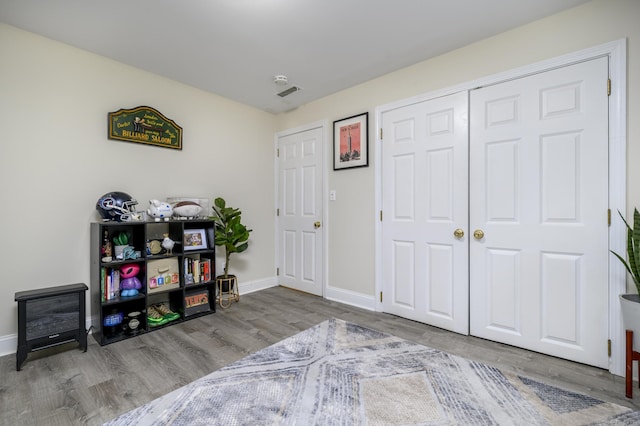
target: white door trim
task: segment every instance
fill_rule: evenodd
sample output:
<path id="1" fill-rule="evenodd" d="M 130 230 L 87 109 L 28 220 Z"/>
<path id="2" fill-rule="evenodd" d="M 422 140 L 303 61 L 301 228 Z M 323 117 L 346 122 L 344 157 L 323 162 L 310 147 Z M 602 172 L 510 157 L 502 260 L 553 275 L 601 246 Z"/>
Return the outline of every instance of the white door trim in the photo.
<path id="1" fill-rule="evenodd" d="M 375 158 L 380 159 L 382 155 L 380 133 L 383 113 L 397 108 L 462 91 L 497 83 L 603 56 L 609 56 L 609 74 L 612 81 L 609 103 L 609 207 L 612 213 L 612 218 L 609 235 L 609 248 L 617 252 L 624 252 L 626 248 L 626 229 L 621 221 L 616 219 L 618 209 L 626 215 L 626 123 L 627 119 L 626 102 L 626 43 L 626 39 L 620 39 L 615 41 L 511 70 L 435 91 L 376 107 L 375 112 L 376 127 L 375 136 Z M 624 328 L 618 299 L 618 295 L 626 292 L 626 271 L 620 262 L 613 262 L 610 256 L 609 269 L 609 337 L 611 341 L 612 353 L 609 363 L 609 372 L 618 375 L 624 375 L 624 360 L 625 356 L 624 339 Z M 382 224 L 380 220 L 376 220 L 375 235 L 375 294 L 379 295 L 382 290 L 382 251 L 381 244 Z M 381 161 L 375 161 L 375 213 L 377 218 L 382 208 L 382 176 Z M 376 297 L 376 311 L 382 311 L 382 304 L 379 297 Z"/>
<path id="2" fill-rule="evenodd" d="M 279 195 L 279 171 L 278 144 L 279 138 L 298 133 L 320 128 L 322 132 L 322 159 L 323 163 L 322 174 L 322 206 L 323 212 L 321 232 L 322 234 L 322 264 L 318 266 L 323 270 L 322 287 L 322 296 L 326 298 L 328 273 L 328 229 L 329 225 L 328 216 L 328 194 L 326 188 L 328 188 L 328 176 L 327 169 L 329 148 L 329 124 L 327 120 L 323 120 L 279 132 L 274 135 L 274 189 L 274 217 L 275 223 L 274 230 L 275 234 L 274 239 L 275 245 L 274 249 L 276 253 L 275 259 L 274 274 L 276 277 L 276 282 L 279 286 L 281 284 L 276 272 L 282 263 L 280 257 L 280 236 L 279 223 L 277 214 Z"/>

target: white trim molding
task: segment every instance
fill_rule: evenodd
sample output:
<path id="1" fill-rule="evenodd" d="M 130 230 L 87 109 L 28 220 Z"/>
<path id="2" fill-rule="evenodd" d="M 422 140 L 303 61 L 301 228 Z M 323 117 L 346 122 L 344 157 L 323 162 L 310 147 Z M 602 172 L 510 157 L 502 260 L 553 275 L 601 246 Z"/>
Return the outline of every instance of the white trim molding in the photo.
<path id="1" fill-rule="evenodd" d="M 238 290 L 241 296 L 247 294 L 263 290 L 269 288 L 278 286 L 277 277 L 273 276 L 268 278 L 246 282 L 240 282 L 238 285 Z"/>
<path id="2" fill-rule="evenodd" d="M 0 356 L 4 356 L 12 354 L 16 354 L 17 348 L 17 344 L 18 334 L 9 334 L 11 335 L 0 336 Z"/>
<path id="3" fill-rule="evenodd" d="M 334 301 L 356 307 L 372 311 L 376 311 L 375 297 L 368 295 L 347 290 L 335 287 L 327 286 L 326 289 L 325 298 L 329 300 Z"/>

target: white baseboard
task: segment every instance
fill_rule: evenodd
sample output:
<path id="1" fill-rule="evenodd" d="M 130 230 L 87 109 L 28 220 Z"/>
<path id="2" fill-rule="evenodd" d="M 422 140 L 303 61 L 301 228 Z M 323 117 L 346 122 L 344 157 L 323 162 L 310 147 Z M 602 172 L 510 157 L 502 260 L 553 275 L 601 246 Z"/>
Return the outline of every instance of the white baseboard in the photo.
<path id="1" fill-rule="evenodd" d="M 10 334 L 12 335 L 0 336 L 0 356 L 3 356 L 11 354 L 16 354 L 17 348 L 17 334 Z"/>
<path id="2" fill-rule="evenodd" d="M 327 286 L 325 296 L 326 299 L 372 311 L 375 311 L 375 297 L 368 295 L 338 288 Z"/>
<path id="3" fill-rule="evenodd" d="M 241 282 L 239 285 L 239 290 L 241 295 L 259 291 L 268 288 L 278 286 L 276 276 L 268 278 L 246 282 Z M 9 334 L 11 335 L 0 336 L 0 356 L 3 356 L 13 354 L 15 355 L 17 350 L 17 344 L 18 334 Z M 89 330 L 93 320 L 97 320 L 97 318 L 87 317 L 86 322 L 86 329 Z"/>
<path id="4" fill-rule="evenodd" d="M 240 295 L 247 294 L 266 289 L 272 287 L 278 286 L 276 277 L 272 277 L 268 278 L 247 282 L 239 282 L 239 289 Z"/>

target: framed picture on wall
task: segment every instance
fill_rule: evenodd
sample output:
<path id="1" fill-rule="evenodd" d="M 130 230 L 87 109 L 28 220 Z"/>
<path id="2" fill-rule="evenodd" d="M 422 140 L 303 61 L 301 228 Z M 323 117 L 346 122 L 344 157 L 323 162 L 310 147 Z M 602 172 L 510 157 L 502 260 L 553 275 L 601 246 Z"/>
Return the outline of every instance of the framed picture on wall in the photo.
<path id="1" fill-rule="evenodd" d="M 334 126 L 334 137 L 333 141 L 334 155 L 334 170 L 340 170 L 344 169 L 368 166 L 368 112 L 332 122 Z"/>

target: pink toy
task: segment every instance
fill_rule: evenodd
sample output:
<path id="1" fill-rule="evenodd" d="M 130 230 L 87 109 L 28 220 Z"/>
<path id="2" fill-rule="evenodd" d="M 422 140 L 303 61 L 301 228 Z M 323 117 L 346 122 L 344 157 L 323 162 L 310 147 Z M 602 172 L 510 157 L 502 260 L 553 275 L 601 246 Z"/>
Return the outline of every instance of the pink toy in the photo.
<path id="1" fill-rule="evenodd" d="M 137 264 L 126 264 L 121 267 L 121 277 L 124 278 L 128 278 L 135 277 L 138 273 L 140 270 L 140 266 Z"/>
<path id="2" fill-rule="evenodd" d="M 126 264 L 121 267 L 120 273 L 122 278 L 123 278 L 120 282 L 121 297 L 129 297 L 138 295 L 139 291 L 142 287 L 142 283 L 140 281 L 136 276 L 140 270 L 140 266 L 137 264 Z"/>

